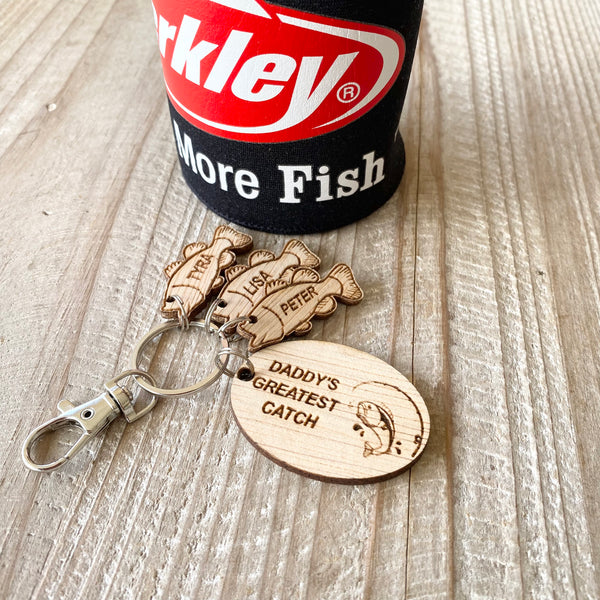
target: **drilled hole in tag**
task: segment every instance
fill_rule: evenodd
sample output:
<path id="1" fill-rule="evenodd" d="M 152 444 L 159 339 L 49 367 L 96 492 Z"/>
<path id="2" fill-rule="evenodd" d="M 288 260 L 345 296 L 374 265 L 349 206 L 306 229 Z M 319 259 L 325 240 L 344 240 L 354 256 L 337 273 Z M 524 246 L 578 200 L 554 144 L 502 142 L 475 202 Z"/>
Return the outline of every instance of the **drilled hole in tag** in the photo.
<path id="1" fill-rule="evenodd" d="M 254 374 L 253 370 L 248 367 L 240 367 L 242 368 L 238 369 L 237 374 L 238 379 L 242 380 L 247 382 L 252 380 L 254 376 Z"/>

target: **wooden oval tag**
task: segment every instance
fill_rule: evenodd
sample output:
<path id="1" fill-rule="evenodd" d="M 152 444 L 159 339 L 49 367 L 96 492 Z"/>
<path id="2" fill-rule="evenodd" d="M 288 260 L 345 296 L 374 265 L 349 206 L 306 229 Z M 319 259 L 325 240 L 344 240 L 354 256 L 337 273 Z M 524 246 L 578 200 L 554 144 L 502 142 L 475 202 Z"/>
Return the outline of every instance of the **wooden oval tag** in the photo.
<path id="1" fill-rule="evenodd" d="M 380 481 L 394 476 L 406 469 L 420 456 L 428 440 L 430 424 L 428 411 L 422 398 L 412 384 L 392 366 L 369 354 L 350 347 L 322 341 L 302 340 L 281 343 L 261 350 L 250 356 L 256 372 L 251 382 L 234 377 L 231 392 L 232 409 L 240 428 L 253 445 L 276 463 L 307 476 L 322 480 L 344 483 L 366 483 Z"/>

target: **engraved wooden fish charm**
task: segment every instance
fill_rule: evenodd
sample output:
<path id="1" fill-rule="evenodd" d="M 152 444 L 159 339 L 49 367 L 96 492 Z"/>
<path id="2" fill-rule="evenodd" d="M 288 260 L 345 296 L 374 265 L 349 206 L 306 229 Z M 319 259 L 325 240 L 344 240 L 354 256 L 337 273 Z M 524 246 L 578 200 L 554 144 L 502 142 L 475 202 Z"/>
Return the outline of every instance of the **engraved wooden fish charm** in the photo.
<path id="1" fill-rule="evenodd" d="M 320 260 L 302 241 L 293 239 L 286 244 L 280 256 L 276 257 L 274 253 L 266 250 L 257 250 L 248 256 L 248 265 L 235 265 L 227 269 L 225 273 L 228 282 L 218 295 L 223 304 L 218 306 L 212 315 L 217 321 L 225 322 L 240 316 L 251 314 L 253 308 L 261 302 L 267 294 L 268 284 L 279 279 L 285 279 L 289 281 L 295 269 L 299 267 L 318 268 Z"/>
<path id="2" fill-rule="evenodd" d="M 180 307 L 173 297 L 177 296 L 182 300 L 184 310 L 187 316 L 191 317 L 201 309 L 211 291 L 219 288 L 225 282 L 220 272 L 234 263 L 235 259 L 235 252 L 244 252 L 252 247 L 252 237 L 223 224 L 216 229 L 210 246 L 200 242 L 189 244 L 183 250 L 184 260 L 174 262 L 167 266 L 164 271 L 169 281 L 164 297 L 161 312 L 165 318 L 175 318 L 179 316 L 181 311 Z"/>
<path id="3" fill-rule="evenodd" d="M 325 278 L 321 279 L 316 271 L 308 268 L 299 268 L 294 271 L 290 282 L 280 279 L 267 284 L 267 295 L 252 311 L 253 322 L 246 322 L 238 325 L 238 332 L 249 339 L 249 351 L 253 352 L 263 347 L 280 341 L 292 333 L 299 335 L 308 333 L 312 327 L 311 320 L 314 316 L 323 318 L 332 314 L 337 307 L 336 298 L 346 304 L 357 304 L 363 297 L 363 293 L 356 281 L 350 267 L 344 264 L 336 264 Z"/>

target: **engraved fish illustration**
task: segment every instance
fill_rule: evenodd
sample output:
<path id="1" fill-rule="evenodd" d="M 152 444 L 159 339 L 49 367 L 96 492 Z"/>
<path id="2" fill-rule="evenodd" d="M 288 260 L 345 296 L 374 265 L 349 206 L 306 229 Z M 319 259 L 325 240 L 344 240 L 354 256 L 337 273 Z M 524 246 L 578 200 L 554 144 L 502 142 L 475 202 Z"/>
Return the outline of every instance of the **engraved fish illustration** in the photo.
<path id="1" fill-rule="evenodd" d="M 224 283 L 224 278 L 220 275 L 220 271 L 230 266 L 235 260 L 235 252 L 242 252 L 249 249 L 252 244 L 252 237 L 223 224 L 216 229 L 210 246 L 201 242 L 191 243 L 183 249 L 184 260 L 179 260 L 168 265 L 164 271 L 169 281 L 164 297 L 161 312 L 165 318 L 176 318 L 180 312 L 179 304 L 172 298 L 176 295 L 181 298 L 184 309 L 188 317 L 192 317 L 202 306 L 212 290 L 217 289 Z"/>
<path id="2" fill-rule="evenodd" d="M 368 440 L 364 442 L 364 449 L 363 456 L 379 455 L 388 453 L 392 446 L 395 434 L 395 429 L 393 415 L 385 406 L 368 401 L 362 401 L 358 403 L 356 415 L 366 428 L 372 432 L 375 436 L 373 442 Z M 357 424 L 354 429 L 361 428 Z"/>
<path id="3" fill-rule="evenodd" d="M 357 304 L 363 297 L 363 293 L 356 281 L 350 267 L 344 264 L 336 264 L 325 278 L 321 279 L 316 271 L 302 267 L 294 271 L 290 282 L 281 279 L 267 283 L 267 295 L 252 311 L 253 322 L 241 323 L 238 327 L 238 332 L 249 339 L 249 351 L 253 352 L 263 347 L 280 341 L 285 337 L 293 333 L 300 335 L 308 332 L 312 329 L 311 319 L 315 316 L 323 318 L 332 314 L 337 306 L 336 298 L 346 304 Z"/>
<path id="4" fill-rule="evenodd" d="M 257 250 L 248 256 L 248 265 L 235 265 L 227 269 L 225 273 L 228 282 L 218 296 L 224 302 L 215 309 L 213 316 L 217 321 L 225 322 L 240 316 L 250 314 L 254 306 L 258 305 L 267 295 L 267 283 L 284 278 L 289 280 L 295 268 L 300 267 L 318 268 L 320 260 L 302 241 L 293 239 L 286 244 L 280 256 L 276 257 L 274 253 L 266 250 Z"/>

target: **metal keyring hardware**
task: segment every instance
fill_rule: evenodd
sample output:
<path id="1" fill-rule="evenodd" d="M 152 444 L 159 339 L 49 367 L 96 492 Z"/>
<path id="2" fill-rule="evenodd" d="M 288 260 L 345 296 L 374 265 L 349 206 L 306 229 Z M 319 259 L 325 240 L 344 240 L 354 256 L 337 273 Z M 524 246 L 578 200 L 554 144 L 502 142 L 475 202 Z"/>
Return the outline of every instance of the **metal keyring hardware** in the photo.
<path id="1" fill-rule="evenodd" d="M 218 307 L 223 307 L 227 304 L 220 298 L 216 298 L 211 304 L 207 310 L 204 321 L 206 323 L 212 323 L 213 314 Z M 209 334 L 213 334 L 215 330 L 206 326 L 205 327 Z"/>
<path id="2" fill-rule="evenodd" d="M 185 330 L 189 329 L 190 321 L 187 313 L 186 313 L 183 301 L 180 296 L 176 295 L 171 296 L 173 302 L 177 304 L 180 311 L 179 319 L 178 323 L 181 328 Z"/>
<path id="3" fill-rule="evenodd" d="M 206 377 L 200 381 L 187 387 L 170 389 L 157 387 L 146 382 L 136 377 L 136 381 L 138 385 L 150 393 L 161 396 L 182 396 L 194 393 L 214 383 L 226 370 L 229 357 L 227 354 L 224 361 L 219 361 L 216 368 Z M 180 327 L 179 321 L 168 321 L 158 325 L 149 331 L 137 344 L 133 350 L 129 363 L 131 369 L 139 369 L 138 364 L 141 354 L 149 343 L 156 337 L 169 330 Z M 219 326 L 209 322 L 208 326 L 212 332 L 218 333 L 221 339 L 222 349 L 229 349 L 229 345 L 227 337 L 221 332 Z M 189 321 L 189 327 L 207 328 L 207 326 L 204 320 Z"/>
<path id="4" fill-rule="evenodd" d="M 245 323 L 252 322 L 252 317 L 248 316 L 241 316 L 228 321 L 219 327 L 217 333 L 222 336 L 224 335 L 227 336 L 227 330 L 233 328 L 233 335 L 227 338 L 232 342 L 236 342 L 244 338 L 236 332 L 236 326 L 241 323 Z M 235 353 L 235 354 L 239 356 L 241 354 Z M 234 354 L 233 352 L 229 354 Z"/>
<path id="5" fill-rule="evenodd" d="M 26 466 L 35 471 L 50 471 L 59 467 L 68 461 L 121 414 L 125 417 L 128 423 L 132 422 L 145 415 L 155 406 L 157 399 L 153 398 L 145 407 L 138 411 L 134 409 L 132 394 L 120 385 L 120 381 L 129 377 L 136 377 L 139 384 L 140 378 L 147 380 L 154 384 L 154 380 L 147 372 L 137 369 L 132 369 L 123 372 L 104 384 L 105 391 L 95 398 L 83 404 L 75 405 L 65 399 L 58 403 L 60 415 L 44 423 L 32 431 L 24 442 L 22 449 L 22 458 Z M 38 463 L 32 458 L 31 453 L 38 439 L 49 433 L 71 426 L 77 426 L 81 431 L 81 435 L 71 446 L 67 447 L 65 454 L 48 463 Z"/>
<path id="6" fill-rule="evenodd" d="M 225 356 L 227 357 L 232 356 L 236 356 L 243 359 L 245 367 L 248 369 L 253 378 L 255 371 L 254 366 L 247 353 L 230 347 L 226 347 L 218 351 L 215 357 L 215 363 L 217 366 L 222 363 L 221 357 Z M 235 377 L 243 367 L 240 367 L 237 372 L 227 368 L 223 368 L 223 373 L 230 377 Z"/>
<path id="7" fill-rule="evenodd" d="M 155 380 L 148 372 L 136 368 L 124 371 L 109 381 L 104 384 L 105 389 L 112 395 L 119 406 L 128 423 L 131 423 L 148 414 L 155 406 L 158 399 L 156 395 L 141 409 L 136 411 L 131 400 L 131 394 L 128 394 L 126 389 L 119 385 L 119 382 L 130 377 L 135 377 L 135 381 L 139 386 L 139 379 L 146 379 L 153 386 L 157 385 Z M 119 391 L 123 392 L 125 396 L 121 393 Z M 127 401 L 128 396 L 130 401 Z"/>

